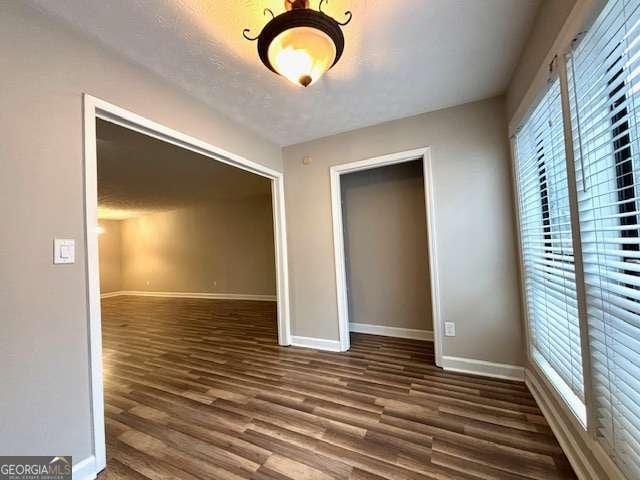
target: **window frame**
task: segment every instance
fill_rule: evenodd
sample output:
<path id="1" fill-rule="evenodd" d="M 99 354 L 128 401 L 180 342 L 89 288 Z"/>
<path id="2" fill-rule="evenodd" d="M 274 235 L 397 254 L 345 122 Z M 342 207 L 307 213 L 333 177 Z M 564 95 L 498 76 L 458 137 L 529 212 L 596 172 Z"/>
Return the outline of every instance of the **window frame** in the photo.
<path id="1" fill-rule="evenodd" d="M 573 152 L 572 135 L 570 125 L 567 121 L 568 102 L 565 106 L 566 94 L 566 69 L 563 73 L 564 62 L 559 62 L 556 56 L 549 68 L 546 88 L 542 89 L 518 125 L 523 126 L 547 94 L 551 85 L 557 80 L 560 86 L 561 116 L 564 137 L 566 170 L 570 220 L 572 232 L 572 246 L 573 250 L 572 261 L 574 269 L 582 366 L 584 401 L 578 396 L 538 349 L 532 335 L 529 297 L 527 293 L 527 271 L 523 246 L 521 224 L 522 213 L 520 209 L 520 183 L 518 179 L 517 131 L 511 137 L 512 149 L 512 175 L 513 179 L 520 269 L 522 312 L 526 327 L 525 332 L 528 359 L 551 389 L 556 392 L 558 398 L 582 430 L 588 432 L 591 424 L 589 414 L 590 393 L 587 389 L 590 384 L 585 367 L 591 368 L 587 358 L 585 365 L 585 342 L 588 349 L 588 339 L 584 334 L 585 330 L 583 324 L 586 320 L 586 306 L 584 302 L 584 278 L 582 263 L 581 239 L 579 233 L 578 206 L 571 193 L 572 183 L 575 190 L 575 175 L 571 174 L 573 166 L 573 154 L 569 158 L 568 153 L 569 149 Z M 543 226 L 545 244 L 545 251 L 542 256 L 551 254 L 546 249 L 553 244 L 553 233 L 551 211 L 551 205 L 547 204 L 547 214 L 545 218 L 545 205 L 541 202 L 540 212 Z M 541 198 L 544 188 L 550 188 L 546 162 L 542 161 L 544 166 L 538 168 L 538 172 L 544 168 L 545 182 L 539 177 Z M 540 156 L 540 149 L 535 149 L 539 160 L 544 156 L 544 152 Z M 550 194 L 545 193 L 546 200 L 550 200 Z"/>

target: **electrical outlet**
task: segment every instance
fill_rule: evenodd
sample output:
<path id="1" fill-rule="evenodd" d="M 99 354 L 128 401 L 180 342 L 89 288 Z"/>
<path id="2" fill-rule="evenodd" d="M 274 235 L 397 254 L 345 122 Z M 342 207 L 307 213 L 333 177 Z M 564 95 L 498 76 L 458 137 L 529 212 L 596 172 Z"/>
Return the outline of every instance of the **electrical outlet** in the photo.
<path id="1" fill-rule="evenodd" d="M 449 336 L 452 337 L 456 335 L 455 330 L 455 323 L 453 322 L 445 322 L 445 336 Z"/>
<path id="2" fill-rule="evenodd" d="M 150 286 L 150 281 L 147 280 L 146 282 L 146 286 Z"/>

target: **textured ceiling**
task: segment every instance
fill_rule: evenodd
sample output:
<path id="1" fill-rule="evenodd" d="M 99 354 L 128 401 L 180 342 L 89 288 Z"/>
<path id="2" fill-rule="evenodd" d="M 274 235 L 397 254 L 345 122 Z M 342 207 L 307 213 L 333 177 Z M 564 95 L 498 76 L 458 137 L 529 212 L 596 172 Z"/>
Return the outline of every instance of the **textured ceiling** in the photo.
<path id="1" fill-rule="evenodd" d="M 284 0 L 29 0 L 40 9 L 60 18 L 135 62 L 148 68 L 215 108 L 280 145 L 287 145 L 411 115 L 494 96 L 504 91 L 531 26 L 540 0 L 330 0 L 326 12 L 342 20 L 344 10 L 352 10 L 355 18 L 345 27 L 346 47 L 341 61 L 318 82 L 307 89 L 293 85 L 264 68 L 257 55 L 256 44 L 244 40 L 241 33 L 245 27 L 257 33 L 268 19 L 261 14 L 266 6 L 278 13 L 283 11 Z M 316 8 L 319 0 L 311 0 L 311 6 Z"/>
<path id="2" fill-rule="evenodd" d="M 98 183 L 98 217 L 104 219 L 123 219 L 154 212 L 164 211 L 201 204 L 218 199 L 237 200 L 253 196 L 270 194 L 270 181 L 255 174 L 249 173 L 190 151 L 98 119 L 97 125 Z"/>

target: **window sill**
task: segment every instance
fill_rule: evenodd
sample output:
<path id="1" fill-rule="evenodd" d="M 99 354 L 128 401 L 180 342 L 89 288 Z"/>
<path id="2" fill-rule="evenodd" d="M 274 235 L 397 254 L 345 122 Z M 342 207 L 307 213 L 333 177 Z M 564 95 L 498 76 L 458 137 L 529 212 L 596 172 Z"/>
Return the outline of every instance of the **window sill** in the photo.
<path id="1" fill-rule="evenodd" d="M 544 377 L 557 393 L 559 397 L 566 406 L 568 410 L 572 413 L 582 428 L 587 432 L 587 420 L 586 407 L 582 400 L 578 397 L 558 374 L 543 356 L 534 348 L 532 348 L 531 355 L 534 366 L 538 368 Z"/>

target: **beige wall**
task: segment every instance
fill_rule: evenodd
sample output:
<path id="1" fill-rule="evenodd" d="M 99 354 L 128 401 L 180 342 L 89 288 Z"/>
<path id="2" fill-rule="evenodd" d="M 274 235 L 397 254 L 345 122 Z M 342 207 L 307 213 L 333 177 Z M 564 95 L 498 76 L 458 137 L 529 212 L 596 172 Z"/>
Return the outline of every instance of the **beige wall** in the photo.
<path id="1" fill-rule="evenodd" d="M 275 253 L 271 196 L 260 196 L 236 201 L 222 201 L 203 206 L 150 214 L 122 221 L 122 290 L 139 291 L 221 293 L 267 295 L 276 295 Z"/>
<path id="2" fill-rule="evenodd" d="M 423 330 L 432 330 L 432 323 L 428 261 L 427 233 L 423 173 L 421 160 L 341 175 L 341 186 L 350 322 Z"/>
<path id="3" fill-rule="evenodd" d="M 99 224 L 103 231 L 99 236 L 99 258 L 100 280 L 100 289 L 101 293 L 106 293 L 120 291 L 123 283 L 122 270 L 121 221 L 109 220 L 100 220 Z"/>
<path id="4" fill-rule="evenodd" d="M 51 445 L 80 462 L 91 454 L 92 437 L 90 403 L 88 331 L 84 223 L 82 94 L 86 92 L 254 161 L 282 170 L 281 149 L 198 102 L 144 69 L 129 63 L 18 1 L 1 1 L 0 6 L 0 104 L 0 215 L 9 227 L 3 230 L 0 253 L 0 350 L 2 357 L 0 399 L 0 454 L 51 454 Z M 55 236 L 76 239 L 76 263 L 72 265 L 52 265 L 52 243 Z"/>
<path id="5" fill-rule="evenodd" d="M 528 89 L 543 61 L 553 44 L 561 28 L 575 4 L 577 0 L 543 0 L 536 16 L 532 30 L 526 43 L 518 63 L 513 73 L 506 96 L 507 120 L 511 119 Z"/>
<path id="6" fill-rule="evenodd" d="M 456 322 L 458 336 L 445 338 L 444 355 L 522 365 L 521 315 L 516 262 L 516 244 L 513 218 L 509 155 L 504 98 L 499 97 L 370 127 L 285 148 L 283 154 L 285 171 L 292 323 L 294 335 L 338 340 L 338 327 L 331 211 L 329 166 L 426 146 L 432 147 L 435 212 L 434 222 L 437 233 L 440 297 L 443 320 Z M 302 159 L 306 154 L 312 158 L 311 165 L 302 165 Z"/>

